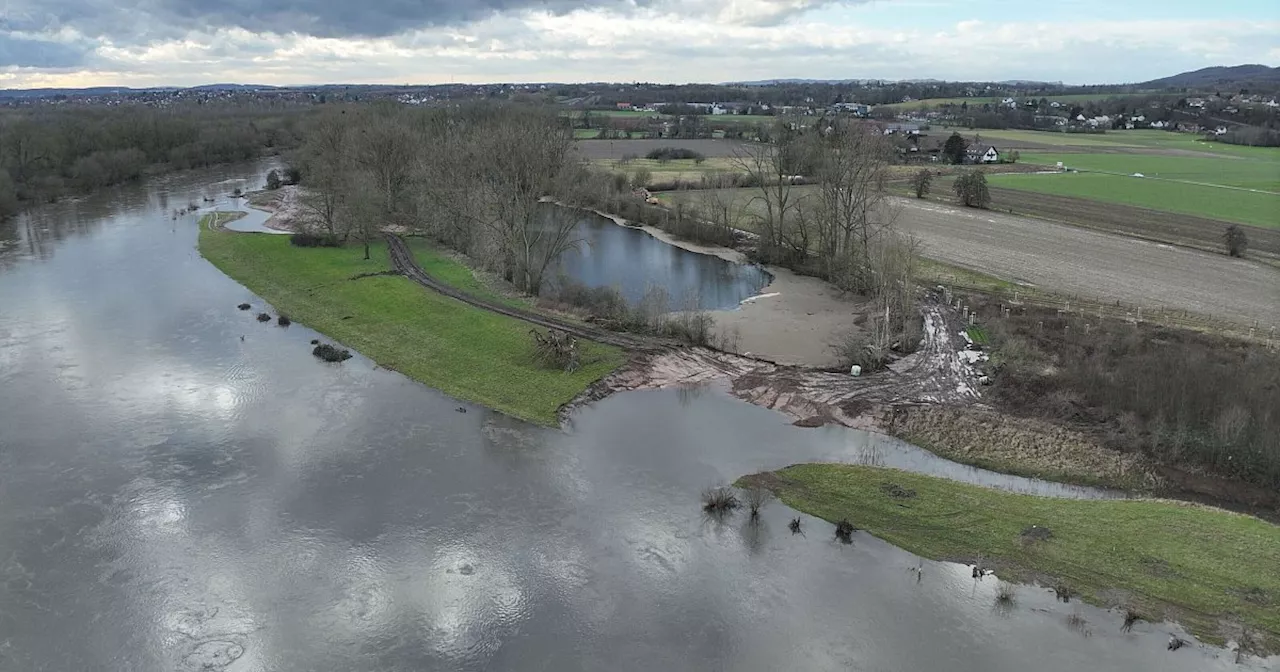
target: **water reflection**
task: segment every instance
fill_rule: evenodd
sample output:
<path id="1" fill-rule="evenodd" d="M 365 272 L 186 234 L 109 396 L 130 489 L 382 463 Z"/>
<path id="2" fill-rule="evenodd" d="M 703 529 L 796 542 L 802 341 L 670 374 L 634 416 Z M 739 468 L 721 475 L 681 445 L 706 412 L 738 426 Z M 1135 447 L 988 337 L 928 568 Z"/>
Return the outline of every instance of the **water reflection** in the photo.
<path id="1" fill-rule="evenodd" d="M 577 232 L 582 241 L 576 248 L 565 252 L 547 277 L 553 285 L 560 274 L 592 287 L 617 287 L 630 303 L 638 303 L 650 287 L 659 287 L 666 292 L 671 310 L 694 308 L 717 310 L 734 308 L 744 299 L 757 294 L 771 279 L 768 273 L 756 266 L 729 262 L 714 256 L 695 253 L 665 243 L 641 230 L 622 226 L 597 215 L 559 208 L 553 212 L 558 216 L 571 216 L 579 219 Z"/>
<path id="2" fill-rule="evenodd" d="M 0 285 L 0 669 L 453 670 L 549 669 L 1188 670 L 1237 669 L 1223 651 L 1194 647 L 1170 654 L 1163 646 L 1173 626 L 1143 623 L 1121 635 L 1118 617 L 1081 605 L 1060 605 L 1049 592 L 1024 586 L 1011 619 L 992 614 L 995 581 L 976 581 L 959 565 L 927 562 L 857 532 L 849 546 L 835 542 L 828 523 L 802 515 L 803 535 L 786 530 L 795 513 L 774 502 L 753 525 L 741 514 L 708 523 L 696 501 L 701 488 L 751 472 L 812 460 L 924 460 L 882 438 L 837 429 L 795 429 L 784 418 L 711 389 L 623 393 L 582 411 L 569 431 L 539 430 L 476 406 L 456 414 L 457 402 L 358 357 L 333 367 L 311 358 L 309 329 L 258 324 L 235 304 L 263 302 L 198 258 L 194 217 L 174 221 L 158 191 L 52 208 L 83 219 L 42 240 L 47 254 L 8 256 Z M 171 206 L 212 193 L 206 184 L 228 179 L 260 180 L 264 166 L 174 177 L 157 185 Z M 1086 619 L 1093 636 L 1085 638 L 1066 624 L 1073 612 Z"/>

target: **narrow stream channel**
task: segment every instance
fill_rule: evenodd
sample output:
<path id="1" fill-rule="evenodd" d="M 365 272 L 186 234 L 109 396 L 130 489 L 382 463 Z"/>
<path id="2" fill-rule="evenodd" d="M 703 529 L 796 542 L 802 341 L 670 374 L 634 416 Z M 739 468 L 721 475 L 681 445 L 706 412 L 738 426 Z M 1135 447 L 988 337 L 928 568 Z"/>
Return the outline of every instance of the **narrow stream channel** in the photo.
<path id="1" fill-rule="evenodd" d="M 236 303 L 264 303 L 203 260 L 195 250 L 196 215 L 172 219 L 171 211 L 205 195 L 223 199 L 239 179 L 259 184 L 270 163 L 180 174 L 43 208 L 0 227 L 0 670 L 700 670 L 1204 671 L 1276 668 L 1277 658 L 1236 667 L 1229 652 L 1196 644 L 1175 653 L 1164 649 L 1174 625 L 1141 623 L 1124 635 L 1118 616 L 1024 585 L 1012 610 L 995 609 L 995 581 L 975 581 L 965 566 L 925 561 L 920 581 L 909 570 L 919 558 L 864 534 L 848 546 L 833 542 L 826 523 L 806 516 L 804 536 L 786 530 L 792 511 L 775 503 L 758 526 L 704 519 L 696 501 L 703 486 L 804 460 L 864 460 L 1057 497 L 1106 495 L 961 468 L 887 438 L 846 430 L 796 428 L 780 415 L 733 399 L 717 389 L 621 393 L 580 411 L 563 431 L 538 428 L 447 397 L 358 356 L 337 366 L 310 356 L 311 329 L 258 323 Z M 1072 613 L 1084 618 L 1086 633 L 1067 625 Z"/>

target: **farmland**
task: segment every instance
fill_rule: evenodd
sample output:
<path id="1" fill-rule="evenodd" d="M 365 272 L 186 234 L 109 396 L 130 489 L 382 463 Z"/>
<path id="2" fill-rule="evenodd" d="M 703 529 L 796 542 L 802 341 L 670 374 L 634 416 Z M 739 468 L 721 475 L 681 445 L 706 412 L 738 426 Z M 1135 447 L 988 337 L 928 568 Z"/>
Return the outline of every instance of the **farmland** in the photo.
<path id="1" fill-rule="evenodd" d="M 1271 228 L 1280 228 L 1280 194 L 1248 191 L 1209 184 L 1202 184 L 1101 173 L 994 175 L 989 178 L 993 186 L 1059 196 L 1067 196 L 1165 211 Z"/>
<path id="2" fill-rule="evenodd" d="M 1058 293 L 1092 297 L 1150 308 L 1171 307 L 1240 324 L 1280 322 L 1280 305 L 1275 302 L 1276 287 L 1280 286 L 1280 272 L 1267 265 L 1227 259 L 1221 255 L 1153 244 L 1149 242 L 1036 219 L 911 199 L 895 200 L 898 228 L 917 237 L 924 245 L 924 255 L 938 261 Z M 751 229 L 751 215 L 759 212 L 758 189 L 737 189 L 733 209 L 741 213 L 739 225 Z M 665 203 L 697 204 L 703 191 L 676 191 L 658 195 Z M 1098 227 L 1113 231 L 1136 211 L 1119 210 L 1121 219 Z M 815 187 L 798 187 L 792 192 L 801 196 L 814 193 Z M 1139 211 L 1161 223 L 1160 213 Z M 1105 206 L 1092 211 L 1100 217 L 1108 217 Z M 1197 220 L 1191 219 L 1184 223 L 1192 228 Z M 1221 235 L 1214 227 L 1212 236 Z"/>
<path id="3" fill-rule="evenodd" d="M 993 104 L 1001 102 L 1005 97 L 961 97 L 924 99 L 878 106 L 887 108 L 908 110 L 928 106 L 934 107 L 946 105 L 960 105 L 967 102 L 971 106 L 980 106 L 984 104 Z M 1063 103 L 1077 103 L 1114 98 L 1121 98 L 1149 94 L 1133 93 L 1097 93 L 1093 94 L 1069 94 L 1044 96 L 1047 100 Z M 1039 96 L 1015 96 L 1016 100 L 1032 99 L 1039 100 Z"/>

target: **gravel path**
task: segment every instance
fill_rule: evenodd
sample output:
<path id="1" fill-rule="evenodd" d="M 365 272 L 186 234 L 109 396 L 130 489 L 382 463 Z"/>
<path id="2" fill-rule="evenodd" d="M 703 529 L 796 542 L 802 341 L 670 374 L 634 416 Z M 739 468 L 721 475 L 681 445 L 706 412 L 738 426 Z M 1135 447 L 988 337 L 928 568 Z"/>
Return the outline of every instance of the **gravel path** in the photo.
<path id="1" fill-rule="evenodd" d="M 910 199 L 894 199 L 901 208 L 899 227 L 923 240 L 926 257 L 1062 294 L 1085 296 L 1151 308 L 1180 309 L 1244 325 L 1280 325 L 1280 269 L 1249 261 L 1029 218 L 949 206 Z"/>

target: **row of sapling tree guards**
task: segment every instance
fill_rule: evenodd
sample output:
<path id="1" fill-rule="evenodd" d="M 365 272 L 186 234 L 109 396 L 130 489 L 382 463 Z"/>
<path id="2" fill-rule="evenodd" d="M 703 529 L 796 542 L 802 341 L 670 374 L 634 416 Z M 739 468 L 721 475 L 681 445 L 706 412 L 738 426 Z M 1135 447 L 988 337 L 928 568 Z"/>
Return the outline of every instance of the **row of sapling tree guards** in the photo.
<path id="1" fill-rule="evenodd" d="M 741 198 L 741 191 L 706 189 L 674 218 L 634 197 L 627 177 L 591 170 L 575 153 L 572 129 L 553 109 L 507 104 L 480 103 L 427 109 L 390 105 L 352 107 L 330 112 L 313 120 L 300 155 L 309 233 L 339 241 L 369 242 L 385 229 L 420 234 L 465 254 L 533 296 L 541 293 L 557 256 L 581 243 L 575 217 L 547 204 L 548 200 L 615 212 L 672 228 L 693 220 L 675 233 L 720 242 L 735 240 L 738 228 L 754 232 L 754 258 L 822 278 L 875 302 L 869 340 L 851 345 L 864 368 L 883 363 L 892 348 L 919 340 L 910 336 L 918 319 L 914 301 L 916 241 L 894 229 L 896 214 L 886 189 L 893 152 L 884 135 L 858 123 L 839 123 L 808 133 L 781 123 L 771 144 L 744 145 L 731 161 L 734 172 L 709 178 L 747 187 L 752 198 Z"/>

